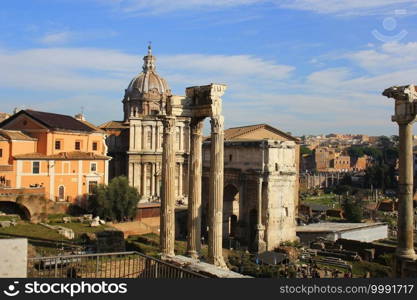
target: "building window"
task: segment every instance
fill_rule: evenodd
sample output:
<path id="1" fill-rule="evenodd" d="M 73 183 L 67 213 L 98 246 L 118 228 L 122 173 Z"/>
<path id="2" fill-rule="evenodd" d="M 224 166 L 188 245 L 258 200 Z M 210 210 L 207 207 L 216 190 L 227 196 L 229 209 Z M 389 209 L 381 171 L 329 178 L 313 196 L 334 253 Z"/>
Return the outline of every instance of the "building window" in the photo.
<path id="1" fill-rule="evenodd" d="M 232 154 L 230 154 L 229 156 L 229 160 L 231 163 L 232 159 Z"/>
<path id="2" fill-rule="evenodd" d="M 151 149 L 152 147 L 152 131 L 151 126 L 147 126 L 149 127 L 145 127 L 147 128 L 146 135 L 146 147 L 147 149 Z"/>
<path id="3" fill-rule="evenodd" d="M 63 186 L 59 186 L 58 194 L 58 198 L 60 201 L 64 201 L 65 199 L 65 187 Z"/>
<path id="4" fill-rule="evenodd" d="M 91 195 L 93 194 L 96 187 L 97 187 L 98 183 L 97 181 L 89 181 L 88 184 L 88 194 Z"/>
<path id="5" fill-rule="evenodd" d="M 75 150 L 81 150 L 81 141 L 76 141 L 75 144 Z"/>
<path id="6" fill-rule="evenodd" d="M 34 162 L 32 164 L 32 173 L 35 174 L 39 174 L 40 172 L 40 162 L 38 161 Z"/>
<path id="7" fill-rule="evenodd" d="M 3 157 L 3 149 L 0 148 L 0 157 Z"/>
<path id="8" fill-rule="evenodd" d="M 98 143 L 97 142 L 93 142 L 92 146 L 92 150 L 95 151 L 99 150 L 98 149 Z"/>
<path id="9" fill-rule="evenodd" d="M 91 163 L 90 167 L 90 171 L 92 172 L 96 172 L 97 170 L 97 163 Z"/>
<path id="10" fill-rule="evenodd" d="M 61 150 L 62 145 L 60 140 L 56 140 L 55 143 L 55 150 Z"/>
<path id="11" fill-rule="evenodd" d="M 278 163 L 275 163 L 275 171 L 278 171 L 279 169 Z"/>

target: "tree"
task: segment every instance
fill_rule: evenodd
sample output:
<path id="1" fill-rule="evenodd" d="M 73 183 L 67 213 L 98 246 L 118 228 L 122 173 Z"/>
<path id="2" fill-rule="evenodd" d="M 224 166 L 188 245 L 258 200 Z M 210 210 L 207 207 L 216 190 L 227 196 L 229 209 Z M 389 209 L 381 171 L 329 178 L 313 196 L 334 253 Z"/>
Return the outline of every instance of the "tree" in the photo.
<path id="1" fill-rule="evenodd" d="M 343 205 L 342 206 L 344 211 L 345 217 L 348 221 L 355 223 L 359 223 L 362 222 L 363 216 L 363 210 L 361 201 L 352 197 L 346 196 L 343 201 Z"/>
<path id="2" fill-rule="evenodd" d="M 301 146 L 300 149 L 301 156 L 302 155 L 306 154 L 311 155 L 313 153 L 312 150 L 305 146 Z"/>
<path id="3" fill-rule="evenodd" d="M 95 188 L 89 202 L 89 210 L 95 215 L 100 216 L 100 218 L 121 221 L 127 218 L 133 218 L 136 213 L 136 207 L 139 200 L 139 195 L 137 189 L 129 186 L 128 179 L 124 175 L 111 180 L 108 186 L 100 185 Z"/>
<path id="4" fill-rule="evenodd" d="M 363 157 L 364 155 L 364 148 L 362 147 L 357 146 L 353 146 L 349 148 L 348 148 L 347 152 L 351 158 L 355 158 Z"/>

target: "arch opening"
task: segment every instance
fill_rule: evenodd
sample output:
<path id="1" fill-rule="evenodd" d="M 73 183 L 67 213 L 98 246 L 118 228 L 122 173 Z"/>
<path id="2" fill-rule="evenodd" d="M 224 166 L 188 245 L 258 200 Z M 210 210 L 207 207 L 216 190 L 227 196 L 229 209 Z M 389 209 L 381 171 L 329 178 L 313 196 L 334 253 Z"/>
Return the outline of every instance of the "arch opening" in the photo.
<path id="1" fill-rule="evenodd" d="M 19 215 L 19 217 L 23 220 L 30 221 L 31 217 L 31 215 L 28 209 L 24 206 L 15 202 L 5 201 L 0 201 L 0 211 L 9 214 Z"/>

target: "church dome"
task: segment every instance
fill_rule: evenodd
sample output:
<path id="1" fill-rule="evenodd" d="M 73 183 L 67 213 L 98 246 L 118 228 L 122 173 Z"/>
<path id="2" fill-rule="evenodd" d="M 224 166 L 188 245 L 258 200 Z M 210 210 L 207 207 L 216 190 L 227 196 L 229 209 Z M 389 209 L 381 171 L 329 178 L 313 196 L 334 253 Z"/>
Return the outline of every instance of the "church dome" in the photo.
<path id="1" fill-rule="evenodd" d="M 171 93 L 169 86 L 165 79 L 160 76 L 156 73 L 156 68 L 155 64 L 156 58 L 152 55 L 150 46 L 148 46 L 148 55 L 144 56 L 143 61 L 144 59 L 143 71 L 132 79 L 126 91 L 126 95 L 130 98 L 136 98 L 141 95 L 149 93 L 157 93 L 165 95 L 170 95 Z"/>

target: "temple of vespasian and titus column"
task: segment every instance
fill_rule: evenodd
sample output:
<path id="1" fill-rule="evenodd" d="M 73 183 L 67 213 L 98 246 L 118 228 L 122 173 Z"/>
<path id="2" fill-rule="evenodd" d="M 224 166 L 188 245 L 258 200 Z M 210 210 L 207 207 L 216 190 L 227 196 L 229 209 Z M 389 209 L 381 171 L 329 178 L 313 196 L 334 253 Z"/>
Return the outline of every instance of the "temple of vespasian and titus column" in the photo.
<path id="1" fill-rule="evenodd" d="M 222 268 L 226 268 L 222 253 L 222 222 L 223 214 L 224 138 L 224 123 L 222 114 L 222 102 L 221 98 L 227 87 L 221 84 L 211 84 L 203 86 L 190 87 L 186 89 L 186 98 L 175 96 L 170 97 L 167 102 L 167 116 L 161 116 L 164 120 L 163 175 L 162 173 L 163 191 L 161 199 L 161 223 L 160 236 L 162 256 L 168 257 L 174 255 L 175 229 L 175 194 L 171 194 L 174 189 L 175 181 L 171 176 L 175 176 L 169 170 L 175 170 L 175 155 L 174 144 L 169 129 L 176 117 L 190 117 L 191 143 L 190 160 L 188 214 L 188 228 L 187 251 L 191 257 L 198 258 L 201 245 L 201 211 L 202 141 L 202 123 L 205 118 L 211 118 L 211 151 L 209 211 L 209 245 L 208 262 Z"/>
<path id="2" fill-rule="evenodd" d="M 383 93 L 384 96 L 395 99 L 395 115 L 392 117 L 392 121 L 397 122 L 399 126 L 399 195 L 397 244 L 396 253 L 395 275 L 399 277 L 406 277 L 405 270 L 407 264 L 416 260 L 416 255 L 414 250 L 413 233 L 413 220 L 414 216 L 413 201 L 413 129 L 412 125 L 416 119 L 417 109 L 417 88 L 413 85 L 407 86 L 396 86 L 386 89 Z"/>

